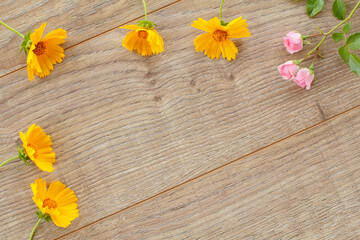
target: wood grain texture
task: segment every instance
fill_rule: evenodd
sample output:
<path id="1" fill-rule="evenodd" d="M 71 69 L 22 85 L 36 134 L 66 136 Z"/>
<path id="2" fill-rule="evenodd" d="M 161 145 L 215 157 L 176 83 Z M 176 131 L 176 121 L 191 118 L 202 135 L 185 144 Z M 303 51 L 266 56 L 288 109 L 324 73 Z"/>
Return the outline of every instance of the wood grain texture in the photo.
<path id="1" fill-rule="evenodd" d="M 249 0 L 233 3 L 224 8 L 225 21 L 242 15 L 248 20 L 252 38 L 235 41 L 240 51 L 237 61 L 229 62 L 225 60 L 214 61 L 194 51 L 193 40 L 201 32 L 190 27 L 191 22 L 199 17 L 209 19 L 217 14 L 218 1 L 199 1 L 198 5 L 189 0 L 184 0 L 151 15 L 151 19 L 159 25 L 159 32 L 165 40 L 165 51 L 157 56 L 145 58 L 120 47 L 126 31 L 117 29 L 78 45 L 66 51 L 67 56 L 62 64 L 58 64 L 50 76 L 42 80 L 28 81 L 25 69 L 2 78 L 0 82 L 0 128 L 1 140 L 0 159 L 6 159 L 16 154 L 16 147 L 19 142 L 18 131 L 25 131 L 29 125 L 35 123 L 43 127 L 52 137 L 57 158 L 54 172 L 50 174 L 42 173 L 33 167 L 26 167 L 15 161 L 0 169 L 3 182 L 0 195 L 0 221 L 4 223 L 0 228 L 4 239 L 26 239 L 36 220 L 29 184 L 39 177 L 45 177 L 46 181 L 60 180 L 71 187 L 79 197 L 80 217 L 68 229 L 61 229 L 49 224 L 41 224 L 37 233 L 37 238 L 55 238 L 84 226 L 120 210 L 256 150 L 360 104 L 359 79 L 344 66 L 335 49 L 326 54 L 326 60 L 319 61 L 316 67 L 317 81 L 309 92 L 279 78 L 276 66 L 291 58 L 282 47 L 281 38 L 288 31 L 294 29 L 308 33 L 310 24 L 317 24 L 323 29 L 328 29 L 337 22 L 328 10 L 314 20 L 306 17 L 303 2 L 275 0 L 264 2 L 260 9 L 258 2 Z M 354 32 L 360 30 L 360 17 L 355 17 L 353 23 Z M 330 40 L 325 43 L 324 48 L 331 48 L 335 45 Z M 292 58 L 300 58 L 299 54 Z"/>
<path id="2" fill-rule="evenodd" d="M 57 28 L 64 28 L 68 33 L 68 39 L 63 45 L 65 49 L 97 35 L 115 28 L 129 21 L 131 21 L 144 15 L 143 6 L 141 0 L 109 0 L 105 1 L 91 0 L 74 0 L 70 1 L 62 0 L 12 0 L 10 1 L 0 1 L 0 12 L 1 20 L 25 35 L 31 29 L 39 28 L 42 22 L 48 22 L 45 34 Z M 19 53 L 22 40 L 19 36 L 0 25 L 0 54 L 2 57 L 0 63 L 0 76 L 15 70 L 26 65 L 26 56 Z M 160 1 L 152 0 L 147 1 L 148 7 L 148 11 L 152 12 L 171 3 L 176 2 L 176 0 L 162 0 Z"/>
<path id="3" fill-rule="evenodd" d="M 122 212 L 61 239 L 77 240 L 84 239 L 247 239 L 325 239 L 347 240 L 360 238 L 360 121 L 360 107 L 328 122 L 259 152 L 186 184 L 138 206 Z"/>

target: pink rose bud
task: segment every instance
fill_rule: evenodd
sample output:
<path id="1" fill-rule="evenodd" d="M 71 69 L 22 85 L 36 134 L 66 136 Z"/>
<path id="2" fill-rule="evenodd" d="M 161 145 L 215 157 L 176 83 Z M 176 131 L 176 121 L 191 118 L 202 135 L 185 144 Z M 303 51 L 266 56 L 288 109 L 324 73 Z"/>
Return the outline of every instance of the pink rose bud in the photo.
<path id="1" fill-rule="evenodd" d="M 294 77 L 294 82 L 299 86 L 303 88 L 306 86 L 306 89 L 309 90 L 311 86 L 311 84 L 314 78 L 314 73 L 311 69 L 307 68 L 301 68 L 298 72 L 295 78 Z"/>
<path id="2" fill-rule="evenodd" d="M 289 53 L 292 54 L 301 50 L 302 50 L 303 46 L 303 40 L 301 34 L 298 33 L 294 31 L 291 32 L 290 32 L 283 38 L 284 40 L 284 45 Z"/>
<path id="3" fill-rule="evenodd" d="M 285 63 L 279 66 L 278 65 L 278 70 L 280 74 L 285 80 L 289 80 L 293 79 L 299 70 L 301 68 L 296 64 L 293 62 L 295 61 L 289 61 Z"/>

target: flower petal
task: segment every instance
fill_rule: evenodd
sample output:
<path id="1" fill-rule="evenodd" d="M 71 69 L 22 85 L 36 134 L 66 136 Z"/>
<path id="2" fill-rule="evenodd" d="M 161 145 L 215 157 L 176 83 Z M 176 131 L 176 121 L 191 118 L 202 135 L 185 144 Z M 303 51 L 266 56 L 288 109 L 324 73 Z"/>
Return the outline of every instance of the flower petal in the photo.
<path id="1" fill-rule="evenodd" d="M 138 25 L 126 25 L 122 27 L 120 27 L 118 28 L 123 29 L 136 30 L 140 28 Z"/>
<path id="2" fill-rule="evenodd" d="M 54 170 L 52 162 L 41 161 L 41 160 L 36 159 L 34 160 L 33 161 L 37 167 L 43 171 L 50 172 L 52 172 Z"/>
<path id="3" fill-rule="evenodd" d="M 61 29 L 56 29 L 45 35 L 43 39 L 44 42 L 50 42 L 54 44 L 59 44 L 64 43 L 66 38 L 67 38 L 67 32 L 65 30 Z"/>
<path id="4" fill-rule="evenodd" d="M 77 202 L 78 200 L 74 192 L 68 188 L 64 190 L 56 197 L 56 201 L 58 202 L 58 207 L 65 207 L 69 205 L 71 205 Z"/>
<path id="5" fill-rule="evenodd" d="M 194 23 L 190 25 L 193 27 L 202 30 L 206 32 L 211 33 L 220 28 L 221 26 L 220 20 L 216 17 L 215 17 L 208 21 L 207 21 L 203 19 L 199 18 L 193 22 Z"/>
<path id="6" fill-rule="evenodd" d="M 66 185 L 62 183 L 59 181 L 55 181 L 57 182 L 52 182 L 49 187 L 48 190 L 48 192 L 47 197 L 51 199 L 55 199 L 56 196 L 64 190 L 66 186 L 64 186 Z"/>
<path id="7" fill-rule="evenodd" d="M 41 27 L 37 29 L 35 29 L 33 33 L 30 36 L 32 43 L 36 45 L 41 39 L 45 28 L 46 27 L 46 23 L 42 23 Z"/>
<path id="8" fill-rule="evenodd" d="M 196 52 L 197 51 L 203 51 L 208 49 L 211 42 L 214 41 L 212 34 L 208 33 L 204 33 L 206 34 L 199 35 L 199 36 L 195 38 L 194 43 Z"/>
<path id="9" fill-rule="evenodd" d="M 31 183 L 31 188 L 33 192 L 35 198 L 42 200 L 44 200 L 46 197 L 46 193 L 47 191 L 46 186 L 46 182 L 42 179 L 38 179 L 34 182 L 36 183 Z"/>
<path id="10" fill-rule="evenodd" d="M 229 61 L 234 60 L 236 57 L 236 53 L 238 53 L 238 50 L 235 45 L 230 39 L 227 39 L 221 43 L 220 46 L 223 56 L 223 58 L 225 58 Z"/>
<path id="11" fill-rule="evenodd" d="M 246 27 L 247 27 L 246 19 L 243 19 L 240 17 L 230 22 L 226 27 L 228 35 L 228 38 L 238 38 L 249 37 L 252 35 Z"/>

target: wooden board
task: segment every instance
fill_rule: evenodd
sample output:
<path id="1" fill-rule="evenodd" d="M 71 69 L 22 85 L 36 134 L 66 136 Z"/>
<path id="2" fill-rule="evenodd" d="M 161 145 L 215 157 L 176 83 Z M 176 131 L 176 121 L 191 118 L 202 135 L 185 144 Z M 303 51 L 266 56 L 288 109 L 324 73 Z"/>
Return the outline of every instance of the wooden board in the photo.
<path id="1" fill-rule="evenodd" d="M 165 41 L 165 51 L 161 55 L 144 58 L 119 47 L 127 31 L 116 29 L 67 50 L 64 62 L 55 66 L 53 73 L 43 80 L 28 81 L 25 69 L 10 74 L 0 80 L 0 146 L 0 159 L 6 159 L 16 154 L 16 147 L 19 142 L 18 131 L 24 131 L 33 123 L 40 124 L 52 137 L 57 158 L 54 172 L 50 174 L 43 173 L 33 167 L 26 167 L 15 161 L 0 169 L 3 182 L 0 197 L 0 207 L 3 237 L 20 239 L 29 234 L 36 220 L 29 184 L 39 177 L 43 177 L 48 181 L 61 180 L 75 190 L 79 198 L 80 217 L 66 230 L 42 223 L 37 234 L 39 238 L 55 238 L 80 228 L 239 158 L 360 104 L 359 79 L 343 65 L 335 50 L 325 53 L 326 59 L 319 62 L 316 66 L 317 81 L 309 92 L 279 78 L 275 67 L 291 58 L 282 47 L 281 38 L 286 32 L 294 29 L 308 33 L 310 23 L 319 25 L 323 29 L 328 29 L 337 22 L 328 10 L 316 21 L 306 17 L 303 2 L 275 0 L 264 3 L 260 10 L 258 2 L 248 0 L 235 3 L 224 8 L 225 21 L 243 15 L 248 21 L 253 38 L 234 41 L 241 51 L 237 60 L 232 62 L 224 60 L 214 61 L 194 51 L 193 40 L 201 32 L 190 27 L 191 22 L 199 17 L 209 19 L 217 14 L 218 1 L 201 1 L 195 5 L 189 0 L 183 0 L 151 15 Z M 354 31 L 360 31 L 360 18 L 353 18 Z M 329 39 L 323 49 L 331 49 L 335 45 Z M 301 22 L 294 22 L 299 16 Z M 292 58 L 303 57 L 298 54 Z"/>
<path id="2" fill-rule="evenodd" d="M 39 28 L 42 22 L 48 22 L 45 34 L 57 28 L 64 28 L 68 33 L 68 38 L 63 47 L 68 48 L 81 42 L 115 29 L 119 26 L 135 19 L 138 19 L 144 15 L 143 5 L 140 0 L 135 1 L 129 0 L 109 0 L 105 1 L 89 0 L 62 1 L 54 0 L 47 0 L 43 1 L 33 0 L 18 0 L 14 1 L 0 1 L 0 19 L 23 34 L 25 34 L 31 29 Z M 9 73 L 26 65 L 26 56 L 19 53 L 22 40 L 19 36 L 0 25 L 0 54 L 2 56 L 0 67 L 0 76 Z M 152 0 L 147 1 L 149 13 L 178 1 L 174 0 L 164 0 L 160 1 Z"/>
<path id="3" fill-rule="evenodd" d="M 84 239 L 338 239 L 360 239 L 360 194 L 359 190 L 360 178 L 360 107 L 352 111 L 314 128 L 276 144 L 253 155 L 239 160 L 223 168 L 192 181 L 132 208 L 119 213 L 82 229 L 61 239 L 77 240 Z"/>

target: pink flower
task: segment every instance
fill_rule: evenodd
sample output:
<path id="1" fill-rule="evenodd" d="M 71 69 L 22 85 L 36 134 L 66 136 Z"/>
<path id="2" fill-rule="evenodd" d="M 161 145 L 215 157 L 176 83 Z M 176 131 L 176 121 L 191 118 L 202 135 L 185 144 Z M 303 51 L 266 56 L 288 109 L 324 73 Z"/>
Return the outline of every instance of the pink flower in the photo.
<path id="1" fill-rule="evenodd" d="M 285 63 L 279 66 L 278 65 L 278 70 L 281 76 L 286 80 L 290 80 L 294 78 L 298 71 L 299 71 L 300 67 L 292 61 L 289 61 Z"/>
<path id="2" fill-rule="evenodd" d="M 301 34 L 298 33 L 294 31 L 291 32 L 290 32 L 283 38 L 284 40 L 284 45 L 289 53 L 292 54 L 301 50 L 302 50 L 303 46 L 303 40 Z"/>
<path id="3" fill-rule="evenodd" d="M 314 78 L 314 72 L 311 70 L 307 68 L 301 68 L 298 72 L 295 78 L 294 77 L 294 82 L 299 86 L 303 88 L 306 86 L 306 89 L 309 90 L 311 86 L 311 84 Z"/>

